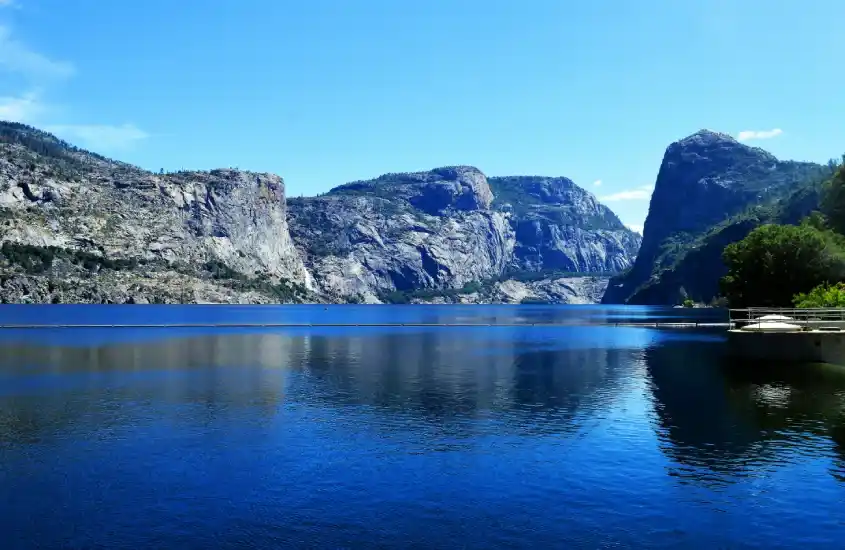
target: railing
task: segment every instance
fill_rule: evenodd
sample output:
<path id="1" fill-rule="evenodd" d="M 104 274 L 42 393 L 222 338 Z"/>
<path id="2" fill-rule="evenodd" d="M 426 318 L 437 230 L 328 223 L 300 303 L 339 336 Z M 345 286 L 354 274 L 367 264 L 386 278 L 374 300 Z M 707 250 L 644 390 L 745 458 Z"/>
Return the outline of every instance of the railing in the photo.
<path id="1" fill-rule="evenodd" d="M 752 307 L 754 308 L 734 309 L 729 309 L 729 321 L 732 327 L 739 328 L 750 325 L 758 325 L 765 322 L 780 322 L 800 326 L 803 330 L 822 329 L 845 329 L 845 308 L 774 308 Z M 763 318 L 773 316 L 774 318 Z"/>

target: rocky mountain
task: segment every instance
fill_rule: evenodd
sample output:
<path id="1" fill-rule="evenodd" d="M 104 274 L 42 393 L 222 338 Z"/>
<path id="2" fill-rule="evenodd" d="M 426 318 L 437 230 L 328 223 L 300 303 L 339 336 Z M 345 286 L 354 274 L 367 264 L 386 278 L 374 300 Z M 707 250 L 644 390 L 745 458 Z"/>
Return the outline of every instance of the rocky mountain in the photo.
<path id="1" fill-rule="evenodd" d="M 265 301 L 314 299 L 312 279 L 293 245 L 288 230 L 283 180 L 275 175 L 226 170 L 158 175 L 74 148 L 50 135 L 19 124 L 4 123 L 0 128 L 0 225 L 3 263 L 0 296 L 6 301 L 98 302 Z"/>
<path id="2" fill-rule="evenodd" d="M 490 178 L 489 182 L 495 196 L 494 205 L 499 210 L 511 213 L 516 236 L 515 258 L 513 264 L 517 270 L 535 271 L 554 270 L 569 272 L 620 272 L 629 267 L 639 248 L 641 239 L 639 235 L 627 229 L 613 212 L 597 200 L 595 196 L 576 185 L 571 179 L 560 177 L 516 176 Z"/>
<path id="3" fill-rule="evenodd" d="M 387 174 L 375 179 L 344 184 L 321 196 L 286 200 L 283 181 L 279 176 L 226 169 L 156 174 L 76 148 L 44 132 L 20 124 L 0 123 L 0 300 L 8 302 L 245 302 L 362 301 L 457 300 L 458 293 L 478 300 L 515 301 L 514 297 L 563 302 L 593 301 L 606 278 L 588 284 L 570 280 L 573 274 L 601 275 L 631 266 L 639 244 L 639 236 L 625 228 L 612 212 L 566 178 L 488 178 L 475 167 L 458 166 L 405 174 Z"/>
<path id="4" fill-rule="evenodd" d="M 291 234 L 322 290 L 328 295 L 372 302 L 396 299 L 396 293 L 405 294 L 404 299 L 454 299 L 454 291 L 471 284 L 490 285 L 525 272 L 592 274 L 614 272 L 631 265 L 639 244 L 639 236 L 626 228 L 612 212 L 566 178 L 541 178 L 533 177 L 487 178 L 476 167 L 444 167 L 425 172 L 384 175 L 372 180 L 355 182 L 337 187 L 324 196 L 289 200 Z M 570 293 L 562 292 L 551 301 L 570 301 Z"/>
<path id="5" fill-rule="evenodd" d="M 505 304 L 595 304 L 600 302 L 608 284 L 608 278 L 603 276 L 558 277 L 554 275 L 536 279 L 520 280 L 509 278 L 490 282 L 484 285 L 471 285 L 450 293 L 440 293 L 412 298 L 411 302 L 416 303 Z"/>
<path id="6" fill-rule="evenodd" d="M 473 167 L 453 167 L 412 174 L 391 174 L 366 182 L 357 182 L 337 187 L 324 196 L 289 200 L 291 233 L 323 292 L 334 297 L 374 302 L 388 292 L 458 287 L 502 273 L 512 255 L 515 242 L 514 233 L 505 215 L 488 209 L 493 196 L 483 174 Z"/>
<path id="7" fill-rule="evenodd" d="M 781 215 L 770 208 L 780 208 L 788 218 L 790 206 L 797 214 L 813 206 L 805 191 L 829 172 L 829 168 L 818 164 L 780 160 L 764 150 L 744 145 L 728 135 L 707 130 L 702 130 L 670 145 L 666 150 L 657 178 L 644 228 L 642 244 L 634 266 L 623 274 L 612 278 L 603 299 L 603 303 L 674 304 L 688 296 L 698 301 L 708 302 L 718 294 L 718 280 L 725 274 L 720 254 L 726 244 L 740 240 L 758 225 Z"/>

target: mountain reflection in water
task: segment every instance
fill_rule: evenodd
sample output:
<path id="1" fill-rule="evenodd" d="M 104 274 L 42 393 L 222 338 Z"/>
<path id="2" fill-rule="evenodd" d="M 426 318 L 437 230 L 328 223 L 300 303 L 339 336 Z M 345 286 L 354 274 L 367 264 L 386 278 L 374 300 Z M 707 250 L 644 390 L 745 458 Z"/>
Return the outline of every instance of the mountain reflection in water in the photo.
<path id="1" fill-rule="evenodd" d="M 490 547 L 542 545 L 734 545 L 753 521 L 759 546 L 833 541 L 845 535 L 845 526 L 827 514 L 845 495 L 845 372 L 821 365 L 787 370 L 731 364 L 722 357 L 718 331 L 675 331 L 599 326 L 572 326 L 554 329 L 536 327 L 283 330 L 154 336 L 86 345 L 20 339 L 0 345 L 0 484 L 4 488 L 0 526 L 15 547 L 48 546 L 174 547 L 183 544 L 220 547 L 405 545 Z M 784 517 L 801 522 L 785 531 Z"/>

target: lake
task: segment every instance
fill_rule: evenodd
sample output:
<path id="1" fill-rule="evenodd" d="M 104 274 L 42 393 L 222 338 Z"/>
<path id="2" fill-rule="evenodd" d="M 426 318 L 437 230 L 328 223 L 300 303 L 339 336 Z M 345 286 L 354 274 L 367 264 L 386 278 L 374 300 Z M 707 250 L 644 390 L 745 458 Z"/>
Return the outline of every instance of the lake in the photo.
<path id="1" fill-rule="evenodd" d="M 0 324 L 312 323 L 316 326 L 268 328 L 61 328 L 0 330 L 0 530 L 3 548 L 570 548 L 574 547 L 837 548 L 845 547 L 845 369 L 814 364 L 796 368 L 738 364 L 723 357 L 723 329 L 616 326 L 638 320 L 724 320 L 724 312 L 636 307 L 580 306 L 1 306 Z M 479 327 L 319 326 L 320 324 L 479 323 Z"/>

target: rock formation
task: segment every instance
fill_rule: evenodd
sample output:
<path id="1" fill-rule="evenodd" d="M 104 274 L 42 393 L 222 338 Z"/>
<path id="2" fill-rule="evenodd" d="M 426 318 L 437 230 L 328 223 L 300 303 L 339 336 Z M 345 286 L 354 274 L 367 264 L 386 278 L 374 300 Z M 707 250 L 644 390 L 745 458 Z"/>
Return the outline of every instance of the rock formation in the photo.
<path id="1" fill-rule="evenodd" d="M 812 163 L 781 161 L 764 150 L 744 145 L 728 135 L 707 130 L 702 130 L 670 145 L 666 150 L 657 178 L 644 227 L 643 240 L 633 269 L 610 280 L 603 302 L 672 305 L 684 298 L 688 286 L 702 289 L 696 299 L 709 300 L 717 290 L 718 280 L 724 273 L 720 255 L 725 244 L 741 239 L 750 230 L 748 222 L 722 235 L 705 248 L 700 239 L 719 225 L 754 206 L 771 204 L 825 171 L 824 167 Z M 687 263 L 682 275 L 675 270 L 686 255 L 694 251 L 695 265 Z"/>
<path id="2" fill-rule="evenodd" d="M 234 302 L 257 303 L 319 301 L 381 302 L 397 295 L 418 301 L 423 293 L 432 300 L 476 293 L 476 300 L 517 302 L 523 298 L 562 302 L 591 302 L 604 282 L 580 284 L 573 275 L 604 275 L 630 267 L 641 241 L 611 211 L 567 178 L 521 177 L 488 178 L 477 168 L 466 166 L 443 167 L 423 172 L 392 174 L 342 185 L 321 196 L 286 200 L 283 180 L 279 176 L 228 169 L 156 174 L 73 147 L 47 133 L 18 123 L 0 123 L 0 300 L 8 302 Z"/>
<path id="3" fill-rule="evenodd" d="M 407 174 L 388 174 L 375 179 L 343 185 L 320 197 L 290 200 L 290 222 L 292 235 L 322 290 L 329 295 L 374 302 L 391 293 L 459 289 L 472 282 L 492 284 L 524 271 L 559 272 L 591 274 L 622 270 L 632 264 L 640 239 L 590 194 L 564 178 L 486 178 L 477 168 L 461 166 Z M 558 296 L 562 301 L 568 295 L 562 291 Z"/>

